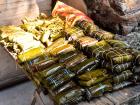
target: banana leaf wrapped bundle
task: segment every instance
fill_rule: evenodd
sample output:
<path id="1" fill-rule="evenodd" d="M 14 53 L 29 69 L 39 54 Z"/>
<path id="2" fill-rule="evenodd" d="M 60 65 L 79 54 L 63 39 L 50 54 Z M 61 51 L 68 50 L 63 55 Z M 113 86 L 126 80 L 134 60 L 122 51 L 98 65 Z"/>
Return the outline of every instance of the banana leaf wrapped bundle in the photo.
<path id="1" fill-rule="evenodd" d="M 75 67 L 69 68 L 71 71 L 78 75 L 83 73 L 87 71 L 89 71 L 95 69 L 96 69 L 97 65 L 98 67 L 99 61 L 95 58 L 90 58 L 77 65 Z"/>
<path id="2" fill-rule="evenodd" d="M 127 70 L 131 68 L 132 68 L 133 65 L 132 62 L 129 62 L 121 64 L 117 64 L 113 65 L 110 63 L 104 60 L 101 62 L 101 66 L 107 69 L 112 71 L 114 73 L 120 73 L 125 70 Z"/>
<path id="3" fill-rule="evenodd" d="M 88 86 L 88 87 L 96 84 L 105 80 L 106 79 L 110 78 L 111 77 L 107 74 L 107 70 L 105 69 L 95 69 L 97 70 L 93 70 L 86 72 L 86 73 L 79 76 L 78 77 L 79 80 L 78 81 L 81 86 Z"/>
<path id="4" fill-rule="evenodd" d="M 113 33 L 105 31 L 100 29 L 101 30 L 98 30 L 92 33 L 94 34 L 91 36 L 99 40 L 105 40 L 114 39 L 115 35 Z"/>
<path id="5" fill-rule="evenodd" d="M 95 45 L 96 42 L 97 44 L 98 40 L 95 39 L 87 36 L 85 36 L 83 37 L 78 38 L 75 42 L 75 46 L 79 48 L 80 49 L 84 49 L 87 45 L 89 47 Z"/>
<path id="6" fill-rule="evenodd" d="M 52 43 L 49 47 L 47 47 L 46 51 L 48 54 L 53 50 L 60 47 L 68 44 L 68 41 L 65 40 L 65 38 L 60 38 L 58 39 Z"/>
<path id="7" fill-rule="evenodd" d="M 28 51 L 24 53 L 22 53 L 17 56 L 19 64 L 20 63 L 21 63 L 29 61 L 40 56 L 45 55 L 45 49 L 41 47 L 37 48 L 35 48 Z"/>
<path id="8" fill-rule="evenodd" d="M 93 23 L 89 22 L 85 20 L 78 20 L 75 25 L 78 26 L 84 30 L 88 35 L 92 35 L 92 33 L 98 30 L 98 27 Z"/>
<path id="9" fill-rule="evenodd" d="M 61 69 L 54 73 L 48 77 L 47 77 L 42 81 L 45 86 L 46 87 L 51 90 L 54 90 L 58 88 L 66 83 L 68 83 L 71 79 L 72 78 L 76 75 L 69 70 L 64 68 L 65 69 Z"/>
<path id="10" fill-rule="evenodd" d="M 129 70 L 125 70 L 127 71 L 124 71 L 120 74 L 114 77 L 113 76 L 113 80 L 114 84 L 118 84 L 129 79 L 131 79 L 129 78 L 133 76 L 133 73 Z"/>
<path id="11" fill-rule="evenodd" d="M 57 47 L 50 51 L 50 53 L 53 57 L 54 56 L 61 54 L 67 53 L 73 51 L 75 51 L 76 50 L 72 44 L 66 44 L 68 45 L 63 45 L 59 47 Z"/>
<path id="12" fill-rule="evenodd" d="M 140 51 L 139 53 L 135 53 L 135 63 L 136 65 L 140 65 Z"/>
<path id="13" fill-rule="evenodd" d="M 41 78 L 39 77 L 44 78 L 45 78 L 50 76 L 56 72 L 64 68 L 61 64 L 56 64 L 51 66 L 47 68 L 46 67 L 43 71 L 39 71 L 34 74 L 35 76 Z"/>
<path id="14" fill-rule="evenodd" d="M 34 72 L 43 71 L 44 70 L 50 66 L 56 63 L 56 59 L 54 59 L 50 58 L 52 59 L 47 59 L 34 63 L 33 62 L 31 66 L 30 64 L 30 67 L 33 73 Z"/>
<path id="15" fill-rule="evenodd" d="M 65 68 L 68 68 L 73 67 L 82 62 L 86 60 L 88 58 L 84 55 L 82 54 L 84 53 L 79 53 L 79 54 L 68 60 L 63 64 L 67 67 Z"/>
<path id="16" fill-rule="evenodd" d="M 62 92 L 70 90 L 72 88 L 78 86 L 72 81 L 71 81 L 67 83 L 62 86 L 54 91 L 52 91 L 52 94 L 56 95 Z"/>
<path id="17" fill-rule="evenodd" d="M 67 91 L 62 92 L 58 94 L 54 97 L 55 103 L 58 105 L 73 105 L 77 104 L 83 100 L 83 95 L 82 97 L 83 93 L 84 89 L 83 89 L 79 87 L 75 87 Z"/>
<path id="18" fill-rule="evenodd" d="M 106 41 L 102 40 L 103 41 L 100 41 L 96 43 L 95 44 L 95 45 L 88 47 L 88 45 L 85 49 L 85 50 L 89 55 L 98 57 L 100 52 L 104 52 L 104 51 L 109 49 L 112 48 Z"/>
<path id="19" fill-rule="evenodd" d="M 113 49 L 106 50 L 99 53 L 99 57 L 102 59 L 104 59 L 112 64 L 120 64 L 133 61 L 134 57 L 132 54 L 126 51 L 124 50 L 126 49 L 120 48 L 111 48 Z"/>
<path id="20" fill-rule="evenodd" d="M 124 41 L 116 40 L 105 40 L 114 48 L 115 47 L 124 48 L 128 48 L 129 47 Z"/>
<path id="21" fill-rule="evenodd" d="M 103 94 L 106 92 L 109 92 L 113 90 L 113 87 L 110 80 L 105 80 L 107 81 L 104 81 L 100 83 L 90 87 L 86 88 L 86 97 L 89 101 L 93 98 L 99 97 L 104 95 Z"/>
<path id="22" fill-rule="evenodd" d="M 66 38 L 70 41 L 74 41 L 79 38 L 83 36 L 84 36 L 84 34 L 83 30 L 78 27 L 69 27 L 71 28 L 66 28 L 65 30 Z"/>
<path id="23" fill-rule="evenodd" d="M 116 84 L 113 86 L 113 90 L 117 90 L 122 89 L 125 87 L 129 86 L 133 84 L 133 82 L 128 81 L 124 81 L 124 82 L 117 84 Z"/>
<path id="24" fill-rule="evenodd" d="M 71 60 L 74 56 L 78 55 L 79 52 L 77 51 L 70 51 L 70 52 L 62 54 L 60 54 L 58 55 L 59 61 L 59 63 L 63 63 L 69 60 L 70 58 Z"/>

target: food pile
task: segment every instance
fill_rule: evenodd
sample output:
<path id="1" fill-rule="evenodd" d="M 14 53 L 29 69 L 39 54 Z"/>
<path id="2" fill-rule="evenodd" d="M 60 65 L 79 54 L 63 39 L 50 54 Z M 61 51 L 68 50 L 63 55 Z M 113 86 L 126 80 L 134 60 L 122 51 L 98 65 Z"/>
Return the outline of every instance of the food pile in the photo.
<path id="1" fill-rule="evenodd" d="M 59 15 L 55 16 L 47 17 L 44 14 L 35 19 L 27 19 L 23 20 L 23 24 L 17 27 L 13 26 L 0 26 L 0 33 L 1 43 L 8 51 L 14 58 L 17 62 L 24 70 L 27 74 L 30 79 L 39 87 L 48 91 L 50 95 L 56 104 L 61 105 L 77 104 L 82 101 L 89 101 L 94 98 L 101 96 L 105 93 L 120 89 L 129 85 L 134 85 L 140 82 L 140 72 L 139 68 L 140 64 L 140 52 L 133 49 L 122 41 L 116 40 L 114 39 L 115 35 L 111 33 L 98 28 L 93 22 L 79 18 L 74 22 L 72 26 L 68 26 L 67 19 L 60 16 Z"/>

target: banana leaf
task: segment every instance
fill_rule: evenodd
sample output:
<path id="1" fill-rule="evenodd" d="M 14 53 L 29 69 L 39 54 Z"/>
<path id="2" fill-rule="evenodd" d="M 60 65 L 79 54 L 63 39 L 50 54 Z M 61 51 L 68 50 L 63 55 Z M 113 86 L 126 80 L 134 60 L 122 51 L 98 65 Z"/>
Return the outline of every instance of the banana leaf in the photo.
<path id="1" fill-rule="evenodd" d="M 72 81 L 71 81 L 67 83 L 54 91 L 51 92 L 55 94 L 53 95 L 56 95 L 62 92 L 64 92 L 70 90 L 72 88 L 78 86 Z"/>
<path id="2" fill-rule="evenodd" d="M 110 80 L 106 80 L 106 81 L 100 83 L 90 87 L 86 88 L 86 97 L 89 101 L 93 98 L 103 96 L 103 95 L 105 92 L 109 92 L 113 90 L 113 87 Z"/>
<path id="3" fill-rule="evenodd" d="M 113 65 L 110 63 L 104 60 L 101 62 L 101 65 L 102 67 L 112 71 L 114 73 L 120 73 L 125 70 L 127 70 L 131 68 L 132 68 L 133 64 L 132 66 L 132 62 L 129 62 L 121 64 L 117 64 Z"/>
<path id="4" fill-rule="evenodd" d="M 110 78 L 110 77 L 107 73 L 106 69 L 97 69 L 95 70 L 94 70 L 87 72 L 86 73 L 79 76 L 78 77 L 79 80 L 78 81 L 81 86 L 88 86 L 88 87 L 96 84 L 97 83 L 98 83 L 108 78 Z"/>
<path id="5" fill-rule="evenodd" d="M 134 57 L 133 55 L 126 51 L 124 50 L 126 49 L 118 48 L 111 48 L 113 49 L 106 50 L 99 53 L 99 56 L 100 58 L 105 60 L 111 63 L 112 64 L 120 64 L 133 61 Z"/>
<path id="6" fill-rule="evenodd" d="M 74 51 L 76 50 L 73 45 L 69 44 L 65 45 L 63 45 L 59 47 L 55 48 L 52 50 L 50 52 L 51 55 L 54 56 L 65 53 L 69 52 Z"/>
<path id="7" fill-rule="evenodd" d="M 79 54 L 70 59 L 63 64 L 67 67 L 65 68 L 68 68 L 73 67 L 82 62 L 86 60 L 88 58 L 86 56 L 81 53 L 79 53 Z"/>
<path id="8" fill-rule="evenodd" d="M 81 63 L 75 66 L 76 67 L 69 68 L 71 71 L 78 75 L 83 73 L 87 71 L 90 71 L 92 67 L 92 70 L 96 68 L 98 66 L 99 62 L 96 58 L 91 58 L 89 59 L 88 59 Z"/>
<path id="9" fill-rule="evenodd" d="M 44 48 L 38 47 L 40 48 L 35 48 L 28 51 L 24 53 L 22 53 L 17 56 L 18 58 L 18 62 L 20 63 L 24 62 L 29 61 L 40 56 L 45 55 L 45 51 Z"/>
<path id="10" fill-rule="evenodd" d="M 87 34 L 91 36 L 92 36 L 92 33 L 98 30 L 98 27 L 93 23 L 89 22 L 85 20 L 80 20 L 78 21 L 77 21 L 75 25 L 78 26 L 83 29 L 86 33 Z"/>
<path id="11" fill-rule="evenodd" d="M 82 37 L 78 38 L 75 42 L 75 46 L 79 48 L 80 49 L 84 49 L 87 45 L 89 47 L 95 45 L 95 43 L 99 42 L 95 39 L 87 36 Z"/>
<path id="12" fill-rule="evenodd" d="M 44 70 L 50 66 L 56 63 L 55 60 L 56 59 L 45 59 L 47 60 L 43 60 L 39 62 L 32 64 L 30 67 L 33 73 L 34 72 L 43 71 Z"/>
<path id="13" fill-rule="evenodd" d="M 103 41 L 100 41 L 96 43 L 95 44 L 95 45 L 88 47 L 88 45 L 85 49 L 85 52 L 89 53 L 91 56 L 95 56 L 98 57 L 99 53 L 109 49 L 112 48 L 106 41 L 102 40 Z"/>
<path id="14" fill-rule="evenodd" d="M 67 42 L 64 38 L 60 38 L 58 39 L 52 43 L 48 48 L 47 46 L 46 52 L 48 53 L 52 50 L 60 47 L 64 45 L 67 45 L 68 44 L 68 40 Z"/>
<path id="15" fill-rule="evenodd" d="M 69 27 L 71 28 L 66 28 L 65 31 L 66 36 L 69 41 L 73 41 L 79 38 L 80 37 L 84 36 L 83 30 L 78 27 Z"/>
<path id="16" fill-rule="evenodd" d="M 113 87 L 113 90 L 118 90 L 131 85 L 134 83 L 129 81 L 124 81 L 124 82 L 117 84 L 116 83 Z"/>
<path id="17" fill-rule="evenodd" d="M 93 36 L 91 36 L 99 40 L 103 40 L 114 39 L 115 35 L 113 33 L 105 31 L 100 29 L 101 30 L 98 30 L 94 32 L 93 31 Z"/>
<path id="18" fill-rule="evenodd" d="M 61 69 L 59 70 L 53 74 L 46 78 L 42 81 L 45 86 L 46 87 L 51 90 L 54 90 L 58 88 L 66 83 L 68 83 L 71 79 L 72 78 L 76 75 L 70 71 L 66 69 Z"/>
<path id="19" fill-rule="evenodd" d="M 114 77 L 113 76 L 113 80 L 114 84 L 118 84 L 131 78 L 129 77 L 132 77 L 133 73 L 129 70 L 125 70 L 127 71 L 123 71 L 121 74 Z"/>
<path id="20" fill-rule="evenodd" d="M 60 54 L 58 55 L 59 61 L 59 63 L 63 63 L 67 61 L 77 55 L 78 55 L 79 52 L 77 51 L 72 51 L 64 54 Z"/>
<path id="21" fill-rule="evenodd" d="M 63 92 L 62 92 L 58 94 L 54 97 L 55 103 L 58 105 L 73 105 L 77 104 L 83 100 L 83 95 L 82 97 L 83 93 L 83 89 L 82 89 L 78 87 L 76 89 L 75 87 L 67 91 Z"/>
<path id="22" fill-rule="evenodd" d="M 116 47 L 123 48 L 128 48 L 129 47 L 125 42 L 118 40 L 106 40 L 112 47 Z"/>
<path id="23" fill-rule="evenodd" d="M 48 77 L 53 74 L 59 70 L 63 69 L 64 67 L 60 64 L 56 64 L 51 66 L 47 68 L 46 67 L 43 71 L 39 71 L 34 74 L 37 78 L 38 77 L 44 78 Z"/>

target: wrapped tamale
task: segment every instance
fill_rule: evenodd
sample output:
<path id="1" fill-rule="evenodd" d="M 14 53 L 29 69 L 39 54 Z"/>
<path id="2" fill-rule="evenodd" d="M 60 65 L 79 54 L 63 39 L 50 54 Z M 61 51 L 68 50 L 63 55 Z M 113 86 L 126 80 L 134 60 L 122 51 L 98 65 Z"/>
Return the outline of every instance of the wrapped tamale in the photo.
<path id="1" fill-rule="evenodd" d="M 53 90 L 58 88 L 71 80 L 71 78 L 75 76 L 75 74 L 70 71 L 69 70 L 64 68 L 65 69 L 61 69 L 54 73 L 48 77 L 46 78 L 42 81 L 45 86 L 49 89 Z"/>
<path id="2" fill-rule="evenodd" d="M 132 80 L 135 84 L 139 84 L 140 82 L 140 73 L 136 74 L 132 77 Z"/>
<path id="3" fill-rule="evenodd" d="M 104 81 L 93 86 L 86 88 L 86 97 L 89 101 L 93 98 L 102 96 L 105 92 L 109 92 L 113 90 L 113 87 L 110 80 L 105 80 L 107 81 Z"/>
<path id="4" fill-rule="evenodd" d="M 37 48 L 35 48 L 28 51 L 24 53 L 22 53 L 17 56 L 18 58 L 19 63 L 20 63 L 32 60 L 33 59 L 42 55 L 45 55 L 45 49 L 41 47 Z"/>
<path id="5" fill-rule="evenodd" d="M 79 80 L 78 80 L 80 84 L 80 85 L 85 86 L 90 86 L 95 85 L 95 84 L 100 82 L 108 78 L 110 78 L 110 77 L 107 73 L 106 69 L 95 69 L 97 70 L 93 70 L 86 72 L 86 73 L 79 76 L 78 77 Z"/>
<path id="6" fill-rule="evenodd" d="M 86 34 L 91 35 L 92 35 L 92 33 L 98 30 L 98 28 L 92 21 L 92 23 L 85 20 L 78 20 L 75 25 L 78 26 L 83 29 L 86 33 Z"/>
<path id="7" fill-rule="evenodd" d="M 115 73 L 119 73 L 125 70 L 127 70 L 131 68 L 132 68 L 133 64 L 132 66 L 132 62 L 129 62 L 121 64 L 117 64 L 113 65 L 110 63 L 104 60 L 101 61 L 101 66 L 109 70 L 110 70 Z"/>
<path id="8" fill-rule="evenodd" d="M 124 82 L 117 84 L 116 83 L 113 87 L 113 90 L 118 90 L 131 85 L 134 83 L 129 81 L 124 81 Z"/>
<path id="9" fill-rule="evenodd" d="M 94 34 L 91 36 L 99 40 L 103 40 L 114 39 L 115 35 L 113 33 L 105 31 L 100 29 L 101 30 L 98 30 L 92 33 Z"/>
<path id="10" fill-rule="evenodd" d="M 106 50 L 99 53 L 99 57 L 102 59 L 104 59 L 112 64 L 120 64 L 133 61 L 134 57 L 133 55 L 126 51 L 124 50 L 126 49 L 120 48 L 111 48 L 113 49 Z"/>
<path id="11" fill-rule="evenodd" d="M 66 36 L 69 41 L 72 41 L 78 39 L 80 37 L 84 36 L 83 30 L 78 27 L 69 27 L 71 28 L 66 28 L 65 31 Z"/>
<path id="12" fill-rule="evenodd" d="M 42 71 L 38 71 L 38 72 L 34 74 L 38 77 L 41 76 L 39 77 L 44 78 L 48 77 L 53 74 L 59 70 L 63 69 L 64 67 L 60 64 L 56 64 L 51 66 L 47 68 L 46 68 Z"/>
<path id="13" fill-rule="evenodd" d="M 31 65 L 30 67 L 33 72 L 43 71 L 44 70 L 50 66 L 56 63 L 55 60 L 57 59 L 45 59 L 47 60 L 43 60 L 39 62 L 37 62 Z"/>
<path id="14" fill-rule="evenodd" d="M 85 51 L 91 55 L 91 56 L 95 56 L 98 57 L 99 53 L 109 49 L 112 48 L 106 41 L 102 40 L 103 41 L 100 41 L 96 43 L 95 44 L 95 45 L 88 47 L 88 45 L 85 49 Z"/>
<path id="15" fill-rule="evenodd" d="M 72 88 L 78 86 L 72 81 L 71 81 L 67 83 L 54 91 L 51 92 L 55 95 L 56 95 L 62 92 L 67 91 Z"/>
<path id="16" fill-rule="evenodd" d="M 85 91 L 81 88 L 77 87 L 78 88 L 75 87 L 67 91 L 62 92 L 58 94 L 54 97 L 54 99 L 57 105 L 72 105 L 77 104 L 83 100 L 83 96 L 81 95 L 83 95 L 83 91 Z"/>
<path id="17" fill-rule="evenodd" d="M 138 53 L 136 53 L 135 56 L 135 63 L 136 65 L 140 65 L 140 52 Z"/>
<path id="18" fill-rule="evenodd" d="M 116 40 L 106 40 L 112 47 L 116 47 L 123 48 L 128 48 L 129 47 L 124 41 Z"/>
<path id="19" fill-rule="evenodd" d="M 52 56 L 56 56 L 57 55 L 69 52 L 74 51 L 76 50 L 72 44 L 68 44 L 66 45 L 62 45 L 64 46 L 57 47 L 50 51 L 50 53 Z"/>
<path id="20" fill-rule="evenodd" d="M 84 49 L 87 45 L 89 47 L 95 45 L 96 42 L 97 44 L 98 40 L 95 39 L 87 36 L 85 36 L 83 37 L 78 38 L 75 42 L 76 47 L 80 48 L 78 49 Z"/>
<path id="21" fill-rule="evenodd" d="M 66 67 L 66 68 L 73 67 L 82 62 L 86 60 L 88 58 L 84 55 L 82 54 L 84 53 L 78 53 L 80 54 L 76 55 L 72 58 L 66 61 L 64 64 Z"/>
<path id="22" fill-rule="evenodd" d="M 60 64 L 61 63 L 63 63 L 67 61 L 77 55 L 78 55 L 79 52 L 77 51 L 73 51 L 63 54 L 59 54 L 58 56 Z"/>
<path id="23" fill-rule="evenodd" d="M 56 48 L 59 48 L 60 47 L 68 44 L 68 41 L 65 40 L 65 38 L 60 38 L 58 39 L 54 42 L 48 47 L 47 46 L 46 52 L 48 53 L 52 50 Z"/>
<path id="24" fill-rule="evenodd" d="M 123 71 L 121 74 L 114 77 L 113 76 L 113 80 L 114 84 L 118 84 L 129 79 L 130 79 L 130 77 L 134 74 L 129 70 L 125 70 L 127 71 Z"/>
<path id="25" fill-rule="evenodd" d="M 99 62 L 96 58 L 92 58 L 88 59 L 79 64 L 74 67 L 70 68 L 69 69 L 76 74 L 78 74 L 78 75 L 83 73 L 87 71 L 93 70 L 94 69 L 98 66 Z"/>

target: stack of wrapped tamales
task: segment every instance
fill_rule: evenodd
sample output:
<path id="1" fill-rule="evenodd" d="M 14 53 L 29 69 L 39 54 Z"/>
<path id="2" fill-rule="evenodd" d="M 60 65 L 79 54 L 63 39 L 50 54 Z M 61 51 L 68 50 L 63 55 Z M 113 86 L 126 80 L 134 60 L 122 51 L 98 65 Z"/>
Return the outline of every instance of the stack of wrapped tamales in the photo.
<path id="1" fill-rule="evenodd" d="M 109 32 L 104 31 L 100 29 L 93 23 L 83 20 L 78 20 L 73 27 L 65 27 L 65 20 L 58 17 L 47 17 L 43 15 L 35 19 L 27 19 L 23 20 L 23 24 L 19 27 L 11 26 L 4 26 L 0 27 L 0 34 L 1 42 L 7 49 L 10 54 L 14 57 L 17 62 L 24 70 L 32 81 L 34 81 L 37 86 L 48 91 L 55 103 L 59 105 L 65 105 L 76 104 L 82 101 L 88 101 L 95 97 L 101 96 L 106 92 L 120 89 L 126 86 L 140 82 L 139 70 L 140 66 L 140 52 L 134 50 L 124 43 L 124 42 L 114 39 L 115 35 Z"/>

